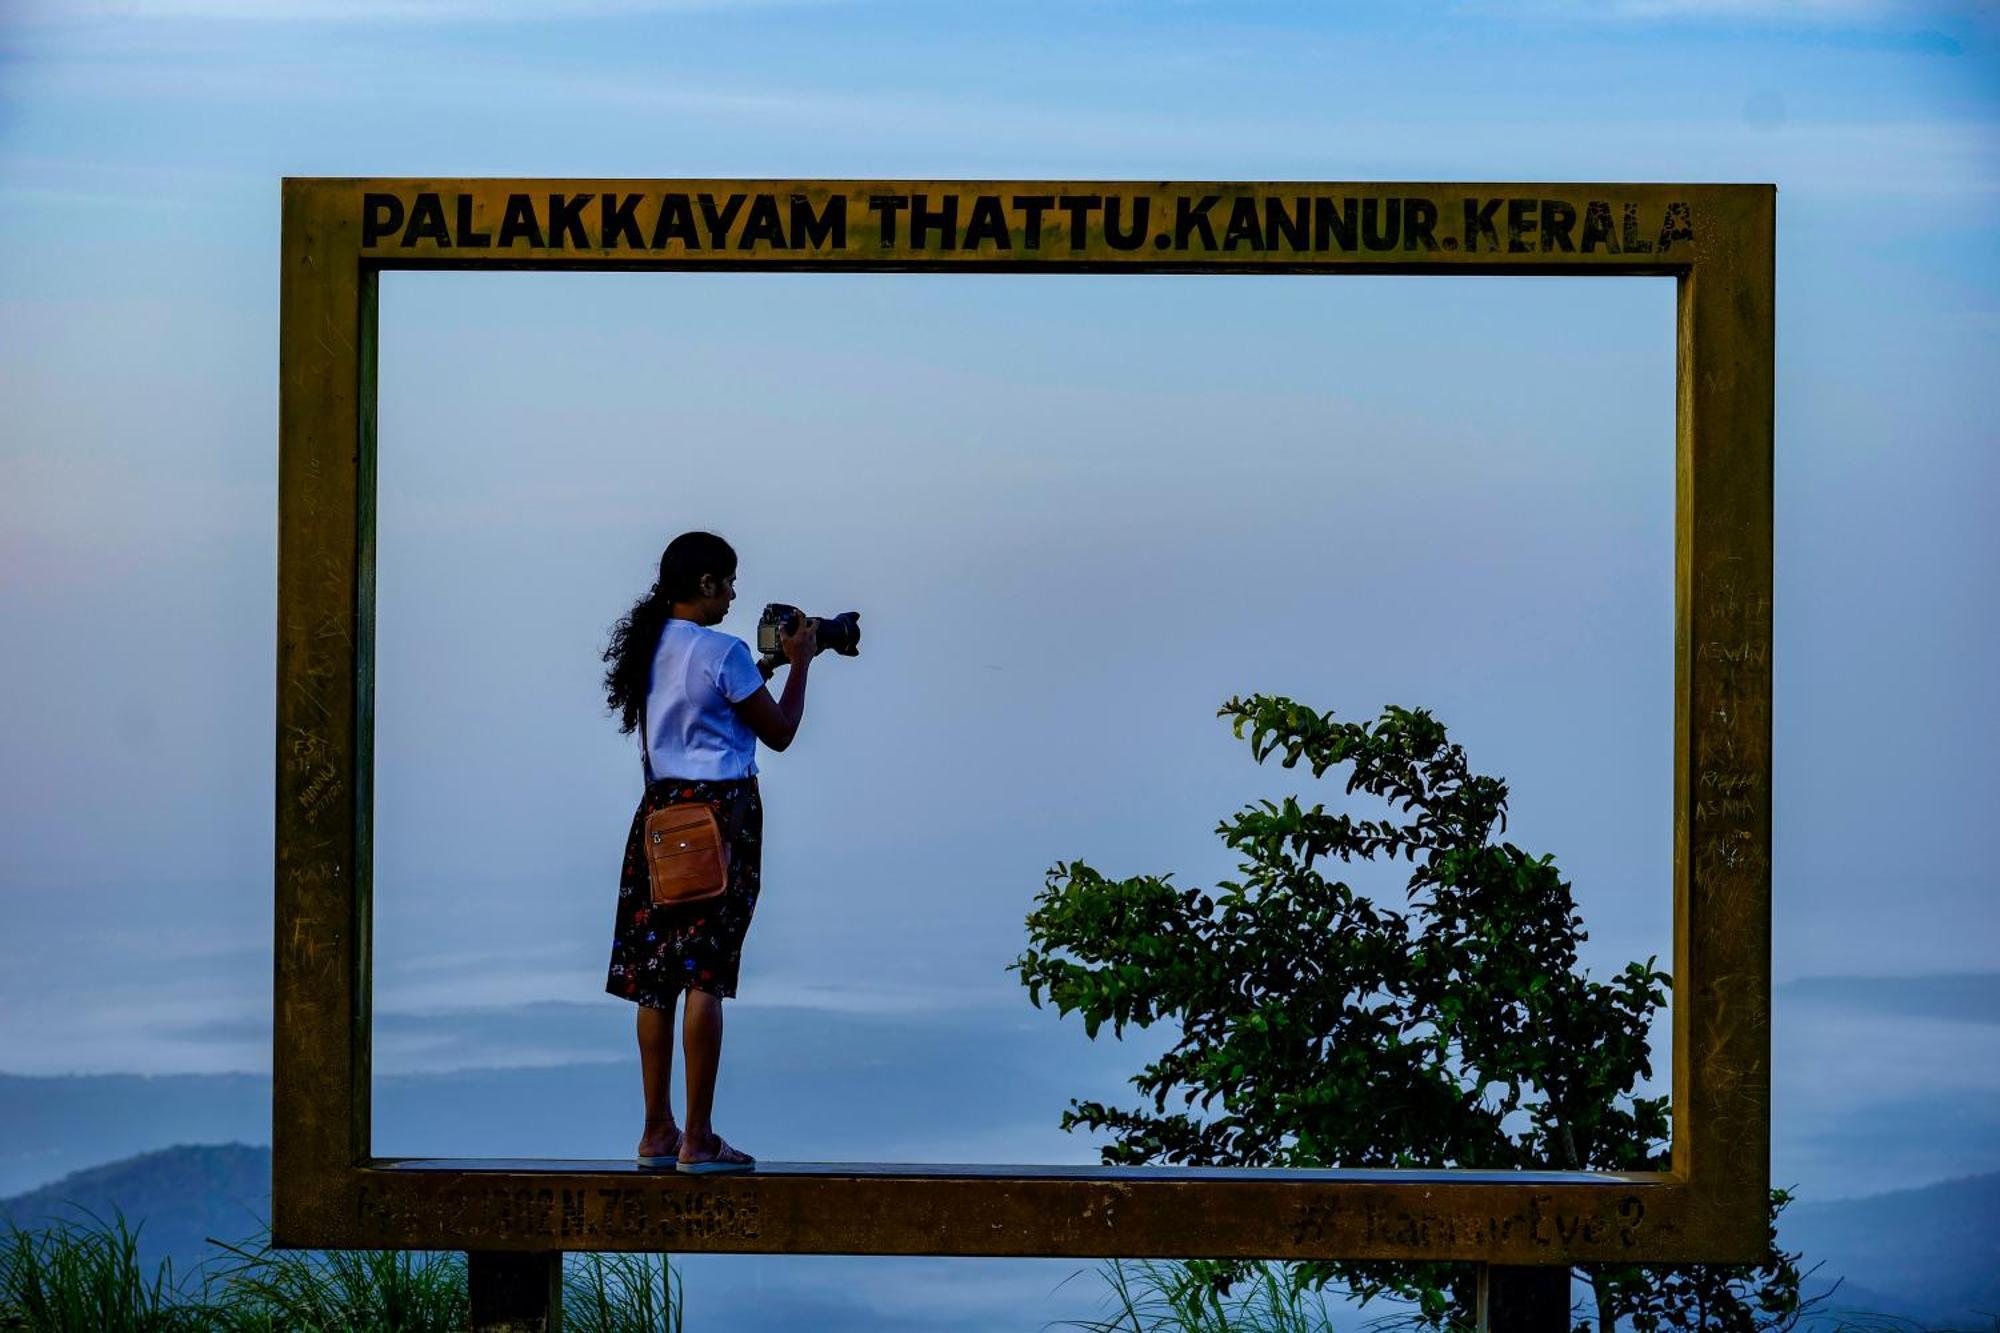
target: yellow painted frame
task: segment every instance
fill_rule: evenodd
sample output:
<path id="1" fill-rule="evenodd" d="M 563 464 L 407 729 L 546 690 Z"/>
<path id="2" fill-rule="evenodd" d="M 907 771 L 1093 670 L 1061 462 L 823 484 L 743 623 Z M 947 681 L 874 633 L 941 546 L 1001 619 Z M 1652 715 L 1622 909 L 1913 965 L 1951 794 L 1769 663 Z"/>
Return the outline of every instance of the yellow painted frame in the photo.
<path id="1" fill-rule="evenodd" d="M 274 1237 L 281 1246 L 1475 1260 L 1501 1264 L 1749 1260 L 1763 1252 L 1768 1182 L 1774 188 L 1767 185 L 383 179 L 286 179 L 283 190 L 275 865 Z M 606 269 L 1668 275 L 1678 282 L 1675 583 L 1673 1169 L 1661 1174 L 1313 1171 L 766 1164 L 752 1176 L 683 1178 L 612 1163 L 377 1159 L 370 1144 L 371 812 L 374 659 L 376 328 L 379 274 L 386 269 Z"/>

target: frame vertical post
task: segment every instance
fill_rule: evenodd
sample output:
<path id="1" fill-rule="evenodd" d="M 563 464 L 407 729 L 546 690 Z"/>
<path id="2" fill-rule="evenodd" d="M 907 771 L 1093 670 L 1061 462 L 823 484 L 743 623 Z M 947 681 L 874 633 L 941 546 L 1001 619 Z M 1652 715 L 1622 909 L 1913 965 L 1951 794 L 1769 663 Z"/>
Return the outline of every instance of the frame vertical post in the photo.
<path id="1" fill-rule="evenodd" d="M 1722 1240 L 1744 1255 L 1757 1252 L 1765 1241 L 1769 1176 L 1770 850 L 1773 518 L 1775 196 L 1770 191 L 1746 191 L 1730 204 L 1730 244 L 1679 278 L 1677 373 L 1676 700 L 1673 1166 Z"/>
<path id="2" fill-rule="evenodd" d="M 355 262 L 354 224 L 320 201 L 341 191 L 322 182 L 287 181 L 281 263 L 281 299 L 274 911 L 273 1236 L 280 1245 L 307 1243 L 350 1224 L 353 1172 L 370 1155 L 369 974 L 369 772 L 372 743 L 372 696 L 373 348 L 375 272 Z"/>
<path id="3" fill-rule="evenodd" d="M 561 1326 L 562 1252 L 534 1252 L 472 1251 L 466 1254 L 471 1333 L 559 1333 Z"/>
<path id="4" fill-rule="evenodd" d="M 1480 1265 L 1475 1320 L 1479 1333 L 1567 1333 L 1569 1326 L 1571 1276 L 1569 1266 Z"/>

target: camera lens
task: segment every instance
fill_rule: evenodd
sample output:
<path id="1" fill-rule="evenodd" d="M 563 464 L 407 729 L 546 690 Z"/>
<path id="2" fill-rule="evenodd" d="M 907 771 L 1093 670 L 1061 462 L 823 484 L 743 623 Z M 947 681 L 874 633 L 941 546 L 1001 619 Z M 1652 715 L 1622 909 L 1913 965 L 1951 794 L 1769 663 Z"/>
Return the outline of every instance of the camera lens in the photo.
<path id="1" fill-rule="evenodd" d="M 859 612 L 850 611 L 834 617 L 819 619 L 816 624 L 818 643 L 823 648 L 829 648 L 843 655 L 853 656 L 858 654 L 860 638 Z"/>

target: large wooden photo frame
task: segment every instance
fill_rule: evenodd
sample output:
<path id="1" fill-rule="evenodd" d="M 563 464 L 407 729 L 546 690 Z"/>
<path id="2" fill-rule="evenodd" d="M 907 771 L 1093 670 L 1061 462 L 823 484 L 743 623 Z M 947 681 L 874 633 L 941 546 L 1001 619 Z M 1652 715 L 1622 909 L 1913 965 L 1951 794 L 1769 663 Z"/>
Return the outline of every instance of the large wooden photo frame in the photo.
<path id="1" fill-rule="evenodd" d="M 276 745 L 273 1237 L 280 1246 L 548 1251 L 603 1250 L 1022 1256 L 1228 1257 L 1465 1260 L 1514 1265 L 1638 1261 L 1752 1261 L 1765 1249 L 1769 1163 L 1770 811 L 1775 189 L 1766 185 L 720 180 L 293 179 L 283 184 Z M 375 647 L 376 327 L 380 274 L 394 269 L 1538 275 L 1671 277 L 1678 287 L 1674 592 L 1672 1166 L 1666 1173 L 1311 1171 L 763 1163 L 752 1175 L 695 1177 L 640 1171 L 627 1162 L 378 1159 L 371 1142 L 371 847 Z"/>

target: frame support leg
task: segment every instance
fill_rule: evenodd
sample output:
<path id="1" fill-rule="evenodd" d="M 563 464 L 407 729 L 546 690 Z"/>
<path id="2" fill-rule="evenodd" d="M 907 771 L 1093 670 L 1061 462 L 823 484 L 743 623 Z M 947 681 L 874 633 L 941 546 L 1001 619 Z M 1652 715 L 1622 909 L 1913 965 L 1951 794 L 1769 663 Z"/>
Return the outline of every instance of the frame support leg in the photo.
<path id="1" fill-rule="evenodd" d="M 562 1252 L 528 1252 L 473 1251 L 466 1254 L 471 1333 L 559 1333 L 561 1326 Z"/>
<path id="2" fill-rule="evenodd" d="M 1477 1301 L 1477 1328 L 1483 1333 L 1568 1333 L 1570 1305 L 1570 1269 L 1566 1266 L 1513 1266 L 1480 1265 Z"/>

